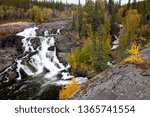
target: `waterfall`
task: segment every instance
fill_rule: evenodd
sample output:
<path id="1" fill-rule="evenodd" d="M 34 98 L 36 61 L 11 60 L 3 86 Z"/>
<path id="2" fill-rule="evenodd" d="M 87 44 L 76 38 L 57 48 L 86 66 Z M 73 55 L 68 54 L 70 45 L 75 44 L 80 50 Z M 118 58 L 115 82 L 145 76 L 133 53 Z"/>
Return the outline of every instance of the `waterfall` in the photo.
<path id="1" fill-rule="evenodd" d="M 16 79 L 20 80 L 21 79 L 21 75 L 20 71 L 21 69 L 29 76 L 33 76 L 33 77 L 37 76 L 41 76 L 50 80 L 53 84 L 62 85 L 69 83 L 69 81 L 75 76 L 70 75 L 70 74 L 67 69 L 71 67 L 68 65 L 66 66 L 59 62 L 58 57 L 57 59 L 56 53 L 55 38 L 51 35 L 56 35 L 61 34 L 59 28 L 56 32 L 56 34 L 52 33 L 53 34 L 49 34 L 48 30 L 45 30 L 44 35 L 45 36 L 37 36 L 36 29 L 37 31 L 38 27 L 31 27 L 33 28 L 28 28 L 24 30 L 24 31 L 17 34 L 19 36 L 25 37 L 22 40 L 22 44 L 23 52 L 25 55 L 24 57 L 20 59 L 16 59 L 17 66 L 18 78 Z M 87 81 L 87 78 L 79 77 L 76 78 L 76 79 L 78 83 L 83 83 Z M 35 42 L 39 40 L 40 40 L 40 45 L 37 47 L 32 46 L 36 43 L 32 43 L 33 39 Z M 32 53 L 34 54 L 29 57 L 29 54 L 33 54 Z M 58 75 L 62 77 L 58 79 Z M 26 60 L 29 59 L 28 61 Z M 50 48 L 52 49 L 49 49 Z"/>
<path id="2" fill-rule="evenodd" d="M 121 30 L 123 27 L 123 25 L 121 24 L 115 23 L 116 27 L 120 28 L 119 29 L 118 36 L 116 34 L 112 35 L 114 36 L 114 41 L 113 39 L 111 51 L 114 51 L 119 48 L 119 40 L 120 42 L 119 38 Z M 107 63 L 108 66 L 113 66 L 111 65 L 115 64 L 116 61 L 114 60 L 109 60 Z M 112 57 L 111 59 L 113 59 Z"/>

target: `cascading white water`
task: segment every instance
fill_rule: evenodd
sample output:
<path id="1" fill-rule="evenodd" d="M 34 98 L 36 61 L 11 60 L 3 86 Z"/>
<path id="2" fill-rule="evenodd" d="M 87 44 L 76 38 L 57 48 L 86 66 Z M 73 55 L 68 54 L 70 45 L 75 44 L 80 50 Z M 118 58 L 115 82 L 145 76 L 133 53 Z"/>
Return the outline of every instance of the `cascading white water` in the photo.
<path id="1" fill-rule="evenodd" d="M 112 42 L 112 46 L 111 51 L 113 51 L 119 48 L 119 38 L 117 37 L 120 37 L 114 34 L 114 38 L 116 39 Z M 108 66 L 112 66 L 115 62 L 116 61 L 108 61 L 107 64 Z M 123 25 L 121 24 L 115 23 L 116 27 L 117 25 L 120 30 L 121 32 L 121 30 L 123 27 Z M 118 33 L 120 36 L 120 32 Z"/>
<path id="2" fill-rule="evenodd" d="M 115 39 L 112 44 L 113 44 L 111 50 L 116 50 L 119 46 L 119 38 L 115 35 L 114 34 Z"/>
<path id="3" fill-rule="evenodd" d="M 31 65 L 30 66 L 34 67 L 35 70 L 34 71 L 27 65 L 23 64 L 23 62 L 24 61 L 16 59 L 17 67 L 17 71 L 19 75 L 20 76 L 16 79 L 21 79 L 20 69 L 22 69 L 27 75 L 32 76 L 37 76 L 41 74 L 43 74 L 43 77 L 48 78 L 55 84 L 63 85 L 69 82 L 68 78 L 69 79 L 73 78 L 75 76 L 71 76 L 68 72 L 61 72 L 68 69 L 69 68 L 69 64 L 68 66 L 65 66 L 61 63 L 59 61 L 56 55 L 56 52 L 55 41 L 54 37 L 50 37 L 49 34 L 48 30 L 45 31 L 43 37 L 41 36 L 37 36 L 36 31 L 39 28 L 35 27 L 32 27 L 34 28 L 29 28 L 24 30 L 24 31 L 17 34 L 18 36 L 22 36 L 25 38 L 23 39 L 22 40 L 24 53 L 28 53 L 35 52 L 37 53 L 32 56 L 31 55 L 29 62 L 27 63 Z M 35 40 L 35 42 L 37 38 L 40 39 L 40 46 L 35 49 L 34 48 L 32 42 L 31 44 L 31 40 Z M 79 77 L 75 79 L 79 82 L 77 83 L 83 83 L 87 81 L 87 78 Z M 60 79 L 57 78 L 58 73 L 62 75 L 62 78 Z M 56 34 L 60 34 L 60 29 L 58 29 L 56 33 Z M 54 49 L 52 50 L 48 50 L 51 46 Z M 45 68 L 47 72 L 45 74 L 44 72 Z M 53 33 L 52 35 L 54 35 Z"/>

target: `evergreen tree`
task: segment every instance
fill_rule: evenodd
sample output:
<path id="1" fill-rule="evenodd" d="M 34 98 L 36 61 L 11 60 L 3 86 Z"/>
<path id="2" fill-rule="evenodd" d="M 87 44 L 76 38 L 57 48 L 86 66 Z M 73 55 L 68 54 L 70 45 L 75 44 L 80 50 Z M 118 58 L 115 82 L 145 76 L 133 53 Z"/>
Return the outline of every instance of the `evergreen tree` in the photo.
<path id="1" fill-rule="evenodd" d="M 128 0 L 127 9 L 128 11 L 131 7 L 131 0 Z"/>
<path id="2" fill-rule="evenodd" d="M 77 26 L 76 21 L 76 15 L 77 14 L 73 13 L 72 25 L 72 29 L 75 30 L 76 30 L 76 24 Z"/>
<path id="3" fill-rule="evenodd" d="M 87 22 L 92 24 L 93 27 L 94 20 L 93 22 L 94 10 L 94 2 L 92 0 L 88 0 L 87 3 L 86 2 L 84 9 L 85 7 L 85 11 L 88 15 L 87 20 Z M 94 30 L 94 29 L 93 28 L 93 30 Z"/>
<path id="4" fill-rule="evenodd" d="M 116 33 L 116 27 L 115 24 L 116 20 L 115 16 L 116 18 L 115 14 L 115 10 L 114 1 L 113 0 L 109 0 L 109 4 L 108 2 L 109 6 L 108 4 L 109 8 L 109 13 L 111 17 L 111 22 L 110 20 L 111 24 L 111 32 L 110 30 L 111 35 L 117 34 Z"/>
<path id="5" fill-rule="evenodd" d="M 136 3 L 137 5 L 137 1 L 135 0 L 133 0 L 132 7 L 132 9 L 136 9 L 137 8 Z"/>
<path id="6" fill-rule="evenodd" d="M 107 45 L 107 41 L 103 40 L 101 40 L 97 43 L 98 44 L 94 46 L 92 52 L 92 59 L 91 57 L 92 61 L 92 65 L 91 65 L 94 71 L 98 72 L 97 73 L 102 71 L 106 69 L 108 67 L 107 64 L 108 60 L 109 62 L 110 47 L 111 46 L 105 46 Z"/>
<path id="7" fill-rule="evenodd" d="M 131 44 L 135 41 L 136 33 L 138 27 L 140 22 L 141 17 L 138 13 L 137 10 L 128 10 L 127 14 L 125 18 L 124 27 L 121 33 L 120 41 L 119 45 L 120 49 L 119 48 L 121 55 L 122 53 L 123 58 L 125 54 L 125 52 L 129 47 L 130 49 Z"/>
<path id="8" fill-rule="evenodd" d="M 78 29 L 80 39 L 82 37 L 81 34 L 82 36 L 81 32 L 82 28 L 83 24 L 82 26 L 83 22 L 83 8 L 81 4 L 80 5 L 80 0 L 79 0 L 78 11 L 77 9 L 78 15 Z"/>
<path id="9" fill-rule="evenodd" d="M 102 25 L 104 22 L 104 17 L 105 9 L 105 5 L 103 1 L 101 0 L 97 0 L 95 3 L 95 9 L 93 19 L 94 23 L 93 24 L 93 30 L 96 32 L 101 23 Z"/>

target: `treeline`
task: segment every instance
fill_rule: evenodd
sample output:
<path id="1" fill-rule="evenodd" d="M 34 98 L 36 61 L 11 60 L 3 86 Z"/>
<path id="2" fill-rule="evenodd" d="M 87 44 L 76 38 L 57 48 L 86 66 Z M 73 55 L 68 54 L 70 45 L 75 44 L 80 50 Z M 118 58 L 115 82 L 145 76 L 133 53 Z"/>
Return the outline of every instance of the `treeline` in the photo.
<path id="1" fill-rule="evenodd" d="M 0 19 L 1 21 L 5 20 L 22 19 L 30 19 L 37 22 L 47 21 L 49 18 L 54 17 L 58 17 L 66 15 L 71 15 L 71 11 L 74 7 L 74 5 L 67 4 L 67 3 L 65 4 L 61 2 L 47 1 L 40 1 L 40 2 L 36 0 L 0 0 Z"/>
<path id="2" fill-rule="evenodd" d="M 110 21 L 111 19 L 109 14 L 106 9 L 105 3 L 101 0 L 96 0 L 96 2 L 94 2 L 91 0 L 87 0 L 87 1 L 84 7 L 79 2 L 78 10 L 74 13 L 73 18 L 72 24 L 72 28 L 78 32 L 78 38 L 84 42 L 83 47 L 76 49 L 73 53 L 69 55 L 68 60 L 74 71 L 81 72 L 95 71 L 98 72 L 102 71 L 107 68 L 107 63 L 109 60 L 110 51 L 111 47 L 111 37 L 110 33 L 111 27 Z"/>
<path id="3" fill-rule="evenodd" d="M 118 61 L 123 59 L 128 56 L 127 51 L 130 47 L 131 47 L 132 43 L 137 43 L 137 44 L 142 46 L 142 47 L 150 42 L 150 1 L 146 0 L 142 2 L 136 2 L 136 0 L 133 3 L 129 0 L 128 4 L 121 6 L 121 0 L 118 2 L 114 2 L 114 0 L 105 1 L 101 0 L 97 0 L 94 2 L 91 0 L 87 0 L 85 5 L 84 6 L 80 4 L 80 0 L 78 7 L 76 11 L 73 15 L 72 26 L 72 30 L 74 30 L 78 32 L 77 39 L 83 40 L 83 46 L 78 48 L 74 51 L 68 56 L 68 61 L 72 67 L 75 73 L 76 72 L 82 72 L 90 74 L 96 72 L 96 73 L 105 70 L 108 66 L 108 62 L 109 60 Z M 118 45 L 119 47 L 114 50 L 111 50 L 112 43 L 116 38 L 114 37 L 118 36 L 119 41 Z M 123 25 L 122 29 L 119 25 Z"/>

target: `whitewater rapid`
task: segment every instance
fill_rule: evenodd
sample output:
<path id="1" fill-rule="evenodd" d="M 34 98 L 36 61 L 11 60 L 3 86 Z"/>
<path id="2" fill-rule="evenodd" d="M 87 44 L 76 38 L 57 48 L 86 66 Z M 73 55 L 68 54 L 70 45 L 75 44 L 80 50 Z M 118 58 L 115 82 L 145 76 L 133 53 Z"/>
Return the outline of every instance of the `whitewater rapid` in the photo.
<path id="1" fill-rule="evenodd" d="M 28 76 L 33 76 L 33 77 L 37 76 L 41 76 L 44 78 L 50 79 L 50 80 L 53 84 L 62 85 L 69 83 L 72 78 L 74 78 L 75 77 L 69 74 L 68 69 L 71 67 L 68 65 L 66 66 L 59 62 L 58 57 L 57 59 L 56 52 L 55 39 L 53 35 L 57 35 L 61 34 L 59 28 L 56 32 L 56 34 L 49 34 L 51 33 L 47 30 L 45 30 L 44 35 L 45 36 L 37 36 L 36 30 L 40 28 L 36 27 L 30 27 L 32 28 L 28 28 L 21 32 L 16 35 L 24 37 L 22 40 L 22 45 L 23 51 L 25 54 L 28 53 L 35 53 L 37 54 L 33 54 L 29 59 L 28 64 L 27 66 L 24 62 L 24 59 L 16 59 L 17 66 L 18 78 L 16 79 L 20 80 L 22 77 L 20 72 L 21 68 Z M 31 40 L 37 41 L 35 40 L 39 39 L 40 41 L 40 46 L 35 49 L 33 46 L 33 43 L 31 43 Z M 87 78 L 80 77 L 76 77 L 78 78 L 75 78 L 78 83 L 85 83 L 87 80 Z M 27 58 L 29 56 L 24 56 L 24 58 Z M 58 79 L 58 75 L 62 77 Z M 51 50 L 49 50 L 49 48 L 54 48 Z M 34 67 L 34 71 L 33 69 Z"/>

